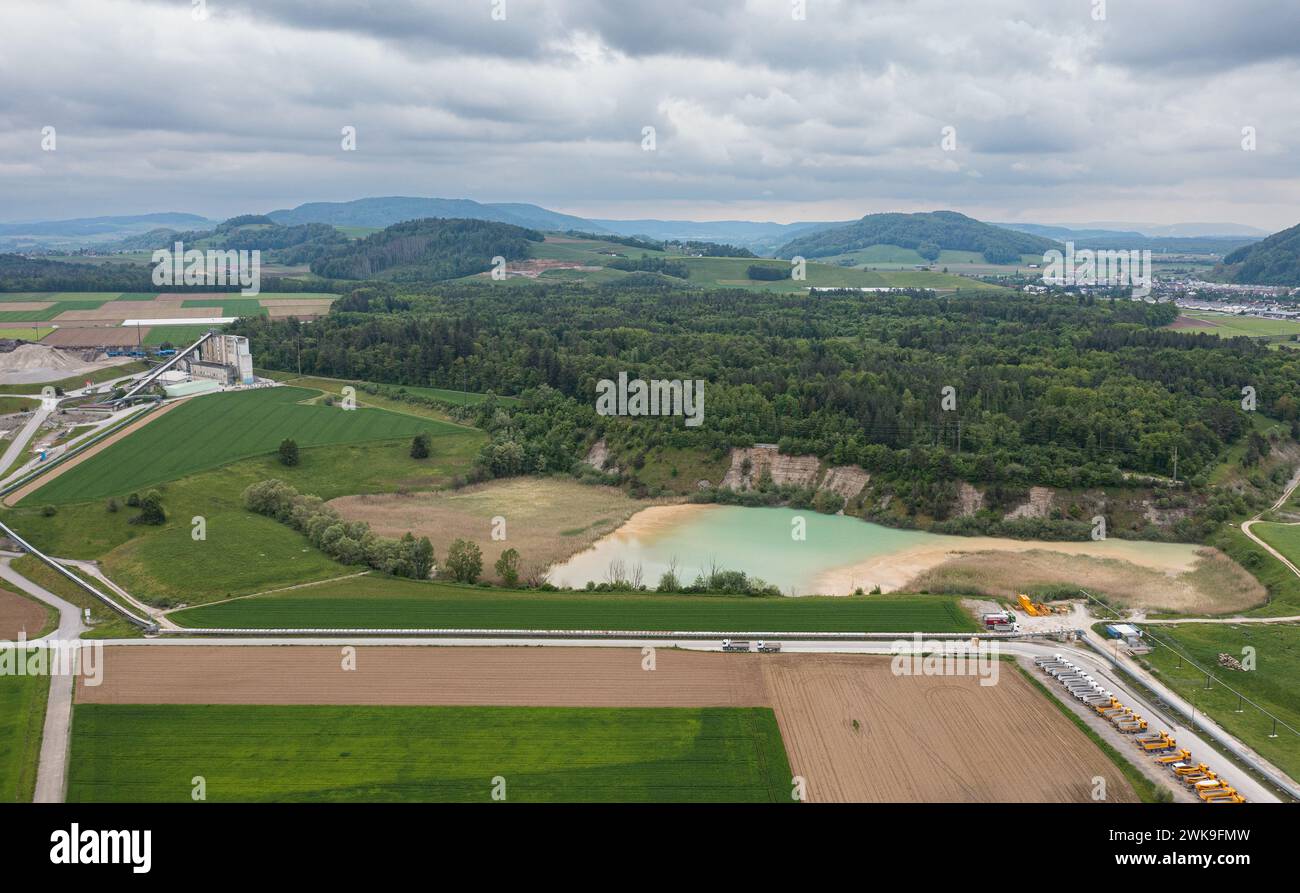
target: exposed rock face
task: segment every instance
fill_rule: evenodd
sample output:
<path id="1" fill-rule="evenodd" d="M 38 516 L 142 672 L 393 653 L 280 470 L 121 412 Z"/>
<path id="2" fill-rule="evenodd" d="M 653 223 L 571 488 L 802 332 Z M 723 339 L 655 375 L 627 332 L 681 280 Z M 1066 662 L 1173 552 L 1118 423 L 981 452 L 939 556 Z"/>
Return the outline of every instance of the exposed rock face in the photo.
<path id="1" fill-rule="evenodd" d="M 828 490 L 843 498 L 846 502 L 853 499 L 866 487 L 870 480 L 870 474 L 858 466 L 838 466 L 828 469 L 819 489 Z"/>
<path id="2" fill-rule="evenodd" d="M 963 480 L 959 485 L 958 500 L 958 517 L 968 517 L 972 516 L 984 508 L 984 497 L 983 493 Z"/>
<path id="3" fill-rule="evenodd" d="M 1005 516 L 1005 520 L 1012 520 L 1026 518 L 1048 519 L 1051 515 L 1053 504 L 1053 489 L 1046 487 L 1036 486 L 1030 488 L 1028 500 L 1023 504 L 1015 508 Z"/>
<path id="4" fill-rule="evenodd" d="M 732 450 L 730 467 L 720 483 L 720 487 L 741 491 L 755 488 L 766 472 L 775 484 L 832 491 L 847 501 L 857 496 L 868 484 L 871 475 L 857 466 L 839 466 L 828 468 L 823 476 L 819 459 L 810 455 L 794 456 L 782 455 L 775 444 L 758 444 L 751 448 L 736 448 Z"/>
<path id="5" fill-rule="evenodd" d="M 609 461 L 610 455 L 606 441 L 602 438 L 593 444 L 584 460 L 585 463 L 599 471 L 612 474 L 616 474 L 620 471 L 616 466 L 607 468 L 605 464 Z"/>
<path id="6" fill-rule="evenodd" d="M 820 471 L 820 462 L 815 456 L 787 456 L 779 454 L 776 445 L 759 444 L 750 448 L 733 448 L 731 456 L 731 466 L 720 484 L 721 487 L 739 491 L 753 489 L 767 471 L 775 484 L 813 487 L 817 482 Z M 745 459 L 749 459 L 749 471 L 745 472 Z"/>

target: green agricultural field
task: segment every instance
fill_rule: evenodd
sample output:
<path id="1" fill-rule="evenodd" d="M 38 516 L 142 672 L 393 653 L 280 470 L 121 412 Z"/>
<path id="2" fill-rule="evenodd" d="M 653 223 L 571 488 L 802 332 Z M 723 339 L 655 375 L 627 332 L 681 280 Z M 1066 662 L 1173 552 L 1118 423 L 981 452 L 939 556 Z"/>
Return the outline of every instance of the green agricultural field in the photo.
<path id="1" fill-rule="evenodd" d="M 264 315 L 267 311 L 263 307 L 258 298 L 246 298 L 232 297 L 217 299 L 195 299 L 182 301 L 181 308 L 188 309 L 219 307 L 221 311 L 220 316 L 232 316 L 243 317 Z"/>
<path id="2" fill-rule="evenodd" d="M 6 339 L 34 341 L 39 341 L 55 330 L 51 327 L 41 326 L 32 326 L 28 327 L 12 327 L 0 328 L 0 339 Z"/>
<path id="3" fill-rule="evenodd" d="M 1300 626 L 1293 624 L 1257 625 L 1187 624 L 1147 627 L 1148 633 L 1172 645 L 1201 667 L 1209 669 L 1213 677 L 1210 688 L 1206 689 L 1206 676 L 1168 648 L 1159 647 L 1141 659 L 1161 680 L 1232 734 L 1294 778 L 1300 779 L 1300 737 L 1279 724 L 1276 738 L 1269 737 L 1274 731 L 1272 721 L 1249 704 L 1239 704 L 1238 697 L 1223 687 L 1222 682 L 1271 712 L 1296 729 L 1300 729 L 1300 702 L 1296 688 L 1300 673 Z M 1218 654 L 1225 653 L 1245 662 L 1248 647 L 1255 649 L 1256 669 L 1244 672 L 1224 668 L 1218 665 Z"/>
<path id="4" fill-rule="evenodd" d="M 967 274 L 1010 273 L 1018 269 L 1027 270 L 1030 264 L 1042 264 L 1042 255 L 1022 255 L 1018 263 L 1002 264 L 990 264 L 979 251 L 942 250 L 937 258 L 931 261 L 922 257 L 913 249 L 881 244 L 842 254 L 819 258 L 820 262 L 828 264 L 867 267 L 877 271 L 892 270 L 910 270 L 918 266 L 928 266 L 938 271 L 948 268 L 953 271 Z"/>
<path id="5" fill-rule="evenodd" d="M 108 576 L 139 599 L 158 606 L 190 605 L 354 573 L 361 569 L 339 564 L 312 547 L 306 539 L 286 525 L 244 510 L 241 495 L 248 485 L 272 478 L 285 480 L 300 491 L 327 499 L 352 494 L 436 489 L 466 472 L 485 439 L 483 432 L 459 428 L 455 433 L 433 438 L 431 457 L 420 461 L 409 458 L 409 439 L 302 448 L 298 467 L 284 467 L 274 454 L 246 459 L 159 485 L 168 519 L 160 528 L 130 523 L 136 512 L 116 496 L 117 511 L 109 511 L 106 499 L 59 505 L 55 514 L 47 517 L 39 494 L 20 507 L 3 512 L 4 519 L 38 547 L 61 557 L 99 560 Z M 199 515 L 206 520 L 206 540 L 192 539 L 192 519 Z"/>
<path id="6" fill-rule="evenodd" d="M 805 292 L 809 287 L 828 288 L 838 287 L 851 288 L 878 287 L 947 289 L 963 288 L 968 289 L 992 287 L 978 281 L 954 275 L 926 271 L 876 272 L 811 261 L 806 264 L 806 280 L 757 281 L 746 278 L 749 265 L 769 266 L 778 269 L 790 269 L 789 261 L 765 259 L 721 258 L 681 258 L 692 272 L 687 284 L 698 287 L 740 287 L 796 293 Z"/>
<path id="7" fill-rule="evenodd" d="M 39 393 L 42 388 L 48 385 L 67 390 L 83 387 L 87 380 L 97 383 L 138 373 L 150 368 L 150 364 L 138 361 L 133 361 L 124 364 L 101 368 L 91 372 L 54 381 L 17 384 L 0 385 L 0 394 L 28 394 Z"/>
<path id="8" fill-rule="evenodd" d="M 339 294 L 320 292 L 261 292 L 257 299 L 264 303 L 285 300 L 328 300 L 333 301 L 339 298 Z"/>
<path id="9" fill-rule="evenodd" d="M 52 320 L 59 315 L 67 311 L 92 310 L 99 308 L 105 300 L 60 300 L 41 310 L 9 311 L 0 310 L 0 324 L 16 322 L 40 322 Z"/>
<path id="10" fill-rule="evenodd" d="M 1185 332 L 1204 332 L 1226 338 L 1242 336 L 1252 338 L 1286 336 L 1300 334 L 1300 320 L 1286 320 L 1249 317 L 1203 311 L 1188 310 L 1183 313 L 1181 317 L 1196 321 L 1198 325 L 1181 324 L 1178 329 Z"/>
<path id="11" fill-rule="evenodd" d="M 600 240 L 578 239 L 562 235 L 548 234 L 544 243 L 530 245 L 530 256 L 539 259 L 549 259 L 581 263 L 585 265 L 603 265 L 619 255 L 629 258 L 640 258 L 643 254 L 652 257 L 662 257 L 667 255 L 661 250 L 635 248 L 617 243 Z"/>
<path id="12" fill-rule="evenodd" d="M 30 676 L 0 675 L 0 803 L 31 802 L 34 792 L 48 690 L 48 676 Z"/>
<path id="13" fill-rule="evenodd" d="M 282 387 L 206 395 L 188 401 L 60 476 L 26 499 L 27 503 L 67 503 L 118 496 L 244 458 L 275 451 L 284 438 L 294 439 L 300 447 L 391 439 L 428 431 L 435 437 L 462 432 L 462 428 L 442 422 L 368 408 L 350 410 L 334 407 L 300 405 L 299 401 L 312 398 L 313 392 L 300 388 Z"/>
<path id="14" fill-rule="evenodd" d="M 691 631 L 800 631 L 949 632 L 974 631 L 974 624 L 953 598 L 937 596 L 767 597 L 631 594 L 594 594 L 571 592 L 516 592 L 370 575 L 176 612 L 172 617 L 179 625 L 202 628 L 458 628 Z"/>
<path id="15" fill-rule="evenodd" d="M 350 385 L 358 389 L 357 402 L 363 406 L 368 405 L 400 412 L 421 414 L 418 404 L 410 404 L 380 395 L 366 393 L 360 389 L 366 383 L 354 380 L 336 379 L 314 376 L 299 377 L 291 373 L 271 372 L 266 375 L 296 387 L 311 388 L 336 397 L 341 397 L 343 386 Z M 403 385 L 382 385 L 396 391 L 432 398 L 455 405 L 477 405 L 488 399 L 488 394 L 439 388 Z M 515 405 L 519 403 L 519 398 L 499 395 L 495 398 L 501 405 Z"/>
<path id="16" fill-rule="evenodd" d="M 1253 524 L 1252 531 L 1263 540 L 1281 553 L 1294 563 L 1300 566 L 1300 524 L 1260 523 Z"/>
<path id="17" fill-rule="evenodd" d="M 67 802 L 190 802 L 194 775 L 204 776 L 208 802 L 492 802 L 493 778 L 504 777 L 506 802 L 789 802 L 791 771 L 773 712 L 768 708 L 624 708 L 107 705 L 82 704 L 74 714 Z"/>
<path id="18" fill-rule="evenodd" d="M 0 396 L 0 415 L 27 411 L 38 407 L 41 402 L 38 400 L 25 397 L 9 396 Z M 31 457 L 25 453 L 22 457 L 24 462 Z"/>
<path id="19" fill-rule="evenodd" d="M 225 327 L 214 325 L 172 325 L 170 326 L 152 326 L 143 341 L 144 346 L 158 346 L 164 343 L 171 343 L 179 349 L 192 344 L 213 328 L 220 330 Z"/>

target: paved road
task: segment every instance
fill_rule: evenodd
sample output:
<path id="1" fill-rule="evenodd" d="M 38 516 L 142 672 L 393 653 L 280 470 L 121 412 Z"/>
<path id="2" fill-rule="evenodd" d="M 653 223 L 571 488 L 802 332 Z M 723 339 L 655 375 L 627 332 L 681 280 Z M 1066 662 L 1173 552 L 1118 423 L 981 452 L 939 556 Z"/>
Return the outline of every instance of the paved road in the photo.
<path id="1" fill-rule="evenodd" d="M 74 675 L 53 675 L 50 682 L 34 798 L 36 803 L 57 803 L 65 800 L 74 681 Z M 60 618 L 58 628 L 49 635 L 33 641 L 76 641 L 86 628 L 82 622 L 80 609 L 21 575 L 10 566 L 12 556 L 0 557 L 0 577 L 23 591 L 58 610 Z"/>
<path id="2" fill-rule="evenodd" d="M 163 638 L 108 640 L 105 644 L 139 647 L 200 646 L 304 646 L 385 645 L 424 647 L 432 646 L 601 647 L 638 648 L 644 647 L 721 650 L 721 640 L 681 639 L 583 639 L 538 637 L 530 638 L 437 638 L 363 637 L 345 638 L 253 637 L 239 638 L 167 636 Z M 1084 668 L 1125 703 L 1139 712 L 1153 727 L 1166 729 L 1195 756 L 1213 765 L 1226 762 L 1213 753 L 1205 736 L 1213 737 L 1247 763 L 1285 780 L 1287 776 L 1209 722 L 1193 730 L 1178 725 L 1168 711 L 1135 694 L 1129 686 L 1118 679 L 1105 658 L 1083 645 L 1068 645 L 1052 642 L 1013 640 L 998 643 L 1003 652 L 1030 658 L 1062 654 Z M 844 653 L 890 655 L 896 653 L 893 641 L 848 642 L 821 640 L 781 640 L 784 653 Z M 1272 790 L 1229 766 L 1224 768 L 1235 786 L 1250 802 L 1279 802 L 1282 798 Z M 1191 715 L 1191 707 L 1143 671 L 1124 666 L 1167 703 Z M 1288 790 L 1300 798 L 1300 787 L 1287 779 Z"/>
<path id="3" fill-rule="evenodd" d="M 53 410 L 50 401 L 43 399 L 41 407 L 33 412 L 32 416 L 23 428 L 16 433 L 0 460 L 0 472 L 8 468 L 16 461 L 26 448 L 32 437 Z"/>

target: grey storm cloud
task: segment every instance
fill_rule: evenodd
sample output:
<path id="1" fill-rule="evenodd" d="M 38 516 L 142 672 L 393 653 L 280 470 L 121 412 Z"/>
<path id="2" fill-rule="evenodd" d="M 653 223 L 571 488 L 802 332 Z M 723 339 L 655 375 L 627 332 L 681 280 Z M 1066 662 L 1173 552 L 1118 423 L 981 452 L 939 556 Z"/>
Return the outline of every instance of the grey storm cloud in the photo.
<path id="1" fill-rule="evenodd" d="M 315 201 L 397 193 L 537 203 L 589 216 L 841 219 L 875 211 L 950 207 L 987 217 L 1052 222 L 1098 219 L 1184 220 L 1209 216 L 1270 227 L 1291 226 L 1300 195 L 1297 171 L 1300 6 L 1288 0 L 1191 3 L 1174 0 L 1105 0 L 1106 17 L 1094 18 L 1099 0 L 806 0 L 806 19 L 792 17 L 793 0 L 383 0 L 5 0 L 0 15 L 6 46 L 0 63 L 0 220 L 180 209 L 219 216 Z M 46 125 L 58 129 L 58 151 L 41 152 L 40 135 Z M 357 128 L 357 152 L 340 150 L 343 126 Z M 641 151 L 642 128 L 656 128 L 657 151 Z M 1244 127 L 1255 127 L 1258 151 L 1241 150 Z M 940 135 L 951 126 L 957 147 L 944 152 Z"/>

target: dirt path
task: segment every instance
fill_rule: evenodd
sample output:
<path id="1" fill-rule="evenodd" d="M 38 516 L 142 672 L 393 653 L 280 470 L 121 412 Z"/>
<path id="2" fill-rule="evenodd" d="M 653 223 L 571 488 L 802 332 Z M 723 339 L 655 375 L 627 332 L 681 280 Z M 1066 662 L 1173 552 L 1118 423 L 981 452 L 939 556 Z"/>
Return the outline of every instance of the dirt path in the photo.
<path id="1" fill-rule="evenodd" d="M 1253 532 L 1252 527 L 1262 516 L 1267 511 L 1275 511 L 1279 509 L 1289 501 L 1293 493 L 1300 484 L 1300 467 L 1298 467 L 1281 496 L 1269 509 L 1262 511 L 1249 520 L 1243 522 L 1240 529 L 1249 538 L 1276 558 L 1299 578 L 1300 570 L 1296 565 L 1277 550 L 1265 542 Z"/>
<path id="2" fill-rule="evenodd" d="M 175 407 L 191 398 L 187 397 L 167 404 L 126 426 L 73 458 L 66 461 L 46 474 L 8 495 L 4 499 L 4 506 L 13 507 L 24 498 L 83 462 L 91 458 L 118 441 L 134 433 L 144 426 L 169 412 Z"/>

